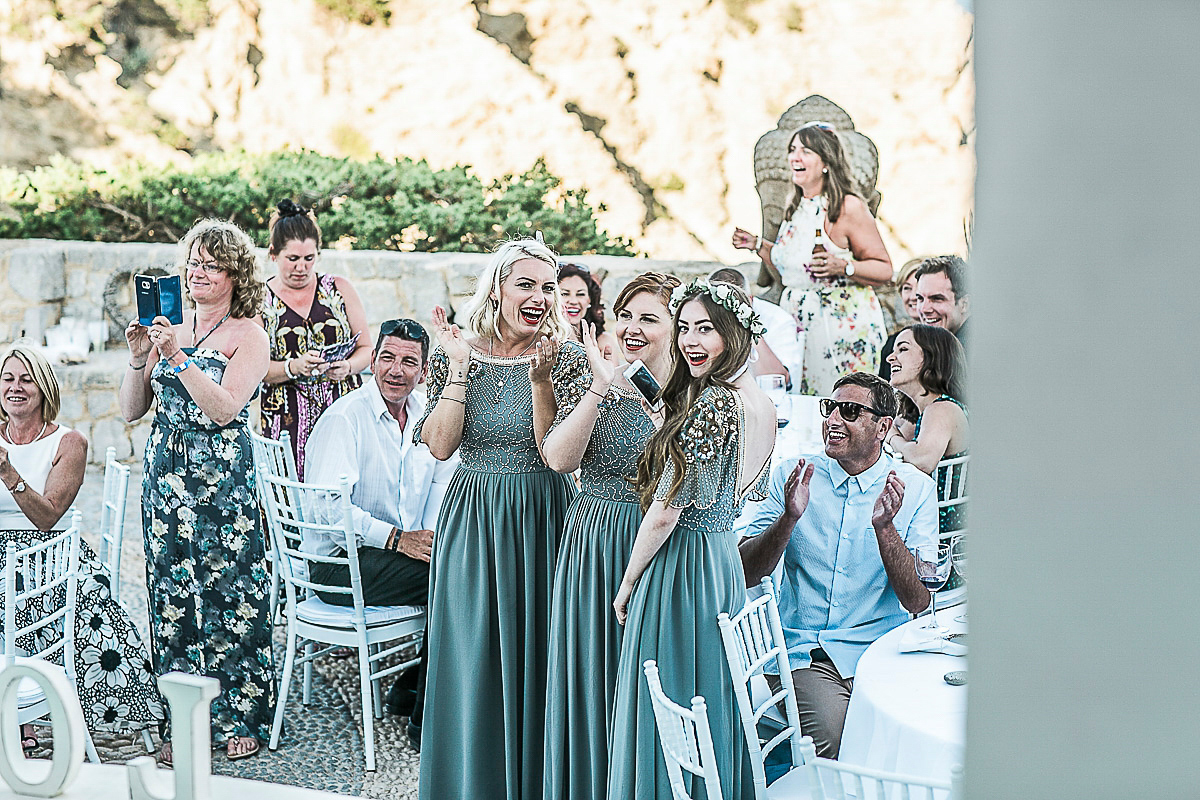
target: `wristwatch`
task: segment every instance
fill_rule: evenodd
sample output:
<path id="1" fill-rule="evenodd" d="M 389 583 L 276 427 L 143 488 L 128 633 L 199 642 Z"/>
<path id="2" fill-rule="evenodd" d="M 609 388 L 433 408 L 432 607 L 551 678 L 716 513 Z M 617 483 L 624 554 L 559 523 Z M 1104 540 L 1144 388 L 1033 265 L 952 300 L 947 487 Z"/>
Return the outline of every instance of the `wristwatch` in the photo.
<path id="1" fill-rule="evenodd" d="M 27 486 L 23 479 L 19 479 L 15 486 L 10 489 L 10 492 L 14 494 L 23 492 L 26 490 Z"/>
<path id="2" fill-rule="evenodd" d="M 852 277 L 855 273 L 855 265 L 852 260 L 847 262 L 845 269 L 845 277 Z"/>

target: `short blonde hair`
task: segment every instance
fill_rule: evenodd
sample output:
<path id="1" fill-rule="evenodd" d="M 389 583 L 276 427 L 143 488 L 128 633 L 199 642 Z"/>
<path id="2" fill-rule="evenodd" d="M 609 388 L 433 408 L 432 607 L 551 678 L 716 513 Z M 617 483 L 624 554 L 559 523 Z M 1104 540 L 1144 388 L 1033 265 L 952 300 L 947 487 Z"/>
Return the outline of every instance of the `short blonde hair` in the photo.
<path id="1" fill-rule="evenodd" d="M 61 396 L 59 383 L 51 365 L 37 350 L 27 344 L 18 341 L 9 347 L 0 357 L 0 371 L 10 358 L 16 358 L 24 364 L 42 395 L 41 410 L 44 423 L 49 423 L 54 421 L 61 408 Z M 0 405 L 0 422 L 8 422 L 8 416 Z"/>
<path id="2" fill-rule="evenodd" d="M 236 319 L 257 317 L 261 310 L 265 294 L 265 285 L 259 275 L 253 240 L 235 224 L 219 219 L 206 219 L 198 222 L 184 235 L 180 242 L 182 253 L 181 261 L 186 265 L 193 246 L 197 241 L 231 278 L 233 286 L 229 315 Z M 187 267 L 183 266 L 184 282 L 185 287 Z"/>
<path id="3" fill-rule="evenodd" d="M 551 267 L 557 281 L 558 267 L 557 256 L 545 243 L 537 239 L 527 238 L 502 243 L 496 250 L 487 266 L 478 278 L 475 293 L 462 309 L 467 328 L 481 339 L 500 338 L 498 332 L 499 302 L 490 296 L 494 293 L 499 298 L 501 286 L 511 273 L 514 263 L 530 258 L 542 261 Z M 569 326 L 562 314 L 559 294 L 555 290 L 548 298 L 548 308 L 538 331 L 538 335 L 552 336 L 564 341 L 571 338 Z"/>

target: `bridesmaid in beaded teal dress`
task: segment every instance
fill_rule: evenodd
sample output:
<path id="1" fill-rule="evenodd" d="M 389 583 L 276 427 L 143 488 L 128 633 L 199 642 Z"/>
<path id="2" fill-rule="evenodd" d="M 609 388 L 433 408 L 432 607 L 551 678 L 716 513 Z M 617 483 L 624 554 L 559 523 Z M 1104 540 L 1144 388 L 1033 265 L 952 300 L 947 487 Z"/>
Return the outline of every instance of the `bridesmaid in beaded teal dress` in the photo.
<path id="1" fill-rule="evenodd" d="M 142 502 L 154 668 L 158 674 L 175 671 L 218 678 L 222 690 L 212 704 L 213 745 L 223 745 L 231 760 L 254 755 L 269 732 L 275 701 L 268 571 L 247 426 L 248 407 L 267 368 L 269 353 L 266 335 L 256 321 L 263 294 L 250 237 L 229 223 L 206 219 L 184 236 L 187 290 L 197 307 L 176 327 L 160 316 L 148 327 L 135 320 L 125 329 L 131 357 L 120 391 L 121 410 L 128 421 L 142 417 L 158 402 L 145 454 Z M 171 761 L 170 732 L 164 732 L 163 761 Z"/>
<path id="2" fill-rule="evenodd" d="M 502 245 L 478 281 L 478 291 L 463 313 L 474 336 L 468 341 L 439 307 L 432 316 L 440 345 L 429 358 L 428 406 L 413 435 L 442 460 L 458 449 L 462 462 L 449 486 L 436 527 L 431 560 L 424 725 L 421 737 L 421 799 L 468 798 L 475 800 L 532 800 L 541 796 L 544 741 L 544 701 L 553 569 L 566 511 L 576 490 L 571 479 L 546 467 L 536 444 L 553 419 L 534 417 L 530 369 L 543 335 L 567 339 L 567 329 L 558 307 L 556 256 L 538 240 L 520 240 Z M 582 347 L 567 341 L 548 376 L 558 405 L 576 404 L 592 381 Z"/>
<path id="3" fill-rule="evenodd" d="M 623 364 L 604 359 L 592 330 L 583 331 L 593 383 L 577 404 L 559 406 L 553 429 L 542 444 L 547 463 L 562 473 L 580 470 L 581 490 L 569 508 L 556 571 L 551 615 L 550 656 L 546 701 L 545 800 L 602 800 L 607 796 L 608 748 L 621 630 L 611 609 L 643 515 L 633 485 L 638 457 L 655 429 L 637 393 L 620 375 Z M 669 372 L 671 361 L 671 316 L 666 304 L 679 279 L 653 271 L 639 276 L 625 286 L 614 305 L 617 341 L 626 362 L 641 358 L 661 385 Z"/>
<path id="4" fill-rule="evenodd" d="M 672 796 L 642 665 L 647 659 L 657 660 L 664 692 L 686 706 L 695 694 L 706 698 L 723 798 L 753 798 L 750 768 L 716 619 L 719 612 L 735 613 L 744 605 L 746 584 L 731 528 L 747 497 L 764 497 L 775 428 L 774 405 L 757 387 L 747 369 L 753 340 L 763 332 L 745 294 L 729 285 L 696 282 L 675 292 L 676 345 L 681 351 L 663 394 L 667 409 L 665 424 L 652 438 L 639 463 L 637 487 L 647 511 L 613 606 L 625 627 L 619 660 L 609 768 L 608 797 L 614 800 L 669 800 Z"/>

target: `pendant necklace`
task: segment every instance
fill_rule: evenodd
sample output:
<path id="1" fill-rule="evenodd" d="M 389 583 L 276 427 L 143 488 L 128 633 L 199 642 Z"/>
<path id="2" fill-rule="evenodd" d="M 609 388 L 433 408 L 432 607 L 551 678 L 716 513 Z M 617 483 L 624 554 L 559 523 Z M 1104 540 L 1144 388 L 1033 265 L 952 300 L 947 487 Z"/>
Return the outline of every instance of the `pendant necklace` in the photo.
<path id="1" fill-rule="evenodd" d="M 4 430 L 4 437 L 10 444 L 17 445 L 26 445 L 34 442 L 41 438 L 47 427 L 48 423 L 44 422 L 40 431 L 30 442 L 22 443 L 17 442 L 12 436 L 10 430 L 11 421 L 6 424 Z"/>
<path id="2" fill-rule="evenodd" d="M 493 401 L 493 405 L 499 404 L 506 380 L 512 375 L 513 369 L 517 364 L 507 365 L 507 373 L 500 378 L 498 382 L 497 395 Z M 535 336 L 534 340 L 523 352 L 511 358 L 520 358 L 526 355 L 537 343 L 537 337 Z M 493 358 L 494 336 L 489 342 L 489 347 L 488 356 Z"/>

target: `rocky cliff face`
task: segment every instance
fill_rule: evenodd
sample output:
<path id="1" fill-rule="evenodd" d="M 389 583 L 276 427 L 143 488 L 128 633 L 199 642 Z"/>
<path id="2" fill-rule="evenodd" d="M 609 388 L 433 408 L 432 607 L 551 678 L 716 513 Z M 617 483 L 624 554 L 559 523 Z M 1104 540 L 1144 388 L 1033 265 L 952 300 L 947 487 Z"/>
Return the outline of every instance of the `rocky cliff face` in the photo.
<path id="1" fill-rule="evenodd" d="M 654 257 L 741 260 L 728 244 L 733 224 L 755 229 L 760 220 L 751 162 L 754 144 L 786 108 L 809 94 L 822 94 L 844 107 L 880 150 L 881 227 L 897 265 L 914 254 L 962 250 L 974 183 L 971 18 L 955 0 L 671 0 L 235 0 L 0 0 L 0 162 L 23 167 L 46 162 L 54 153 L 107 162 L 133 155 L 186 162 L 190 153 L 213 148 L 308 148 L 343 156 L 408 155 L 441 167 L 464 162 L 485 178 L 525 169 L 540 155 L 571 186 L 587 187 L 592 201 L 607 206 L 601 222 Z"/>

